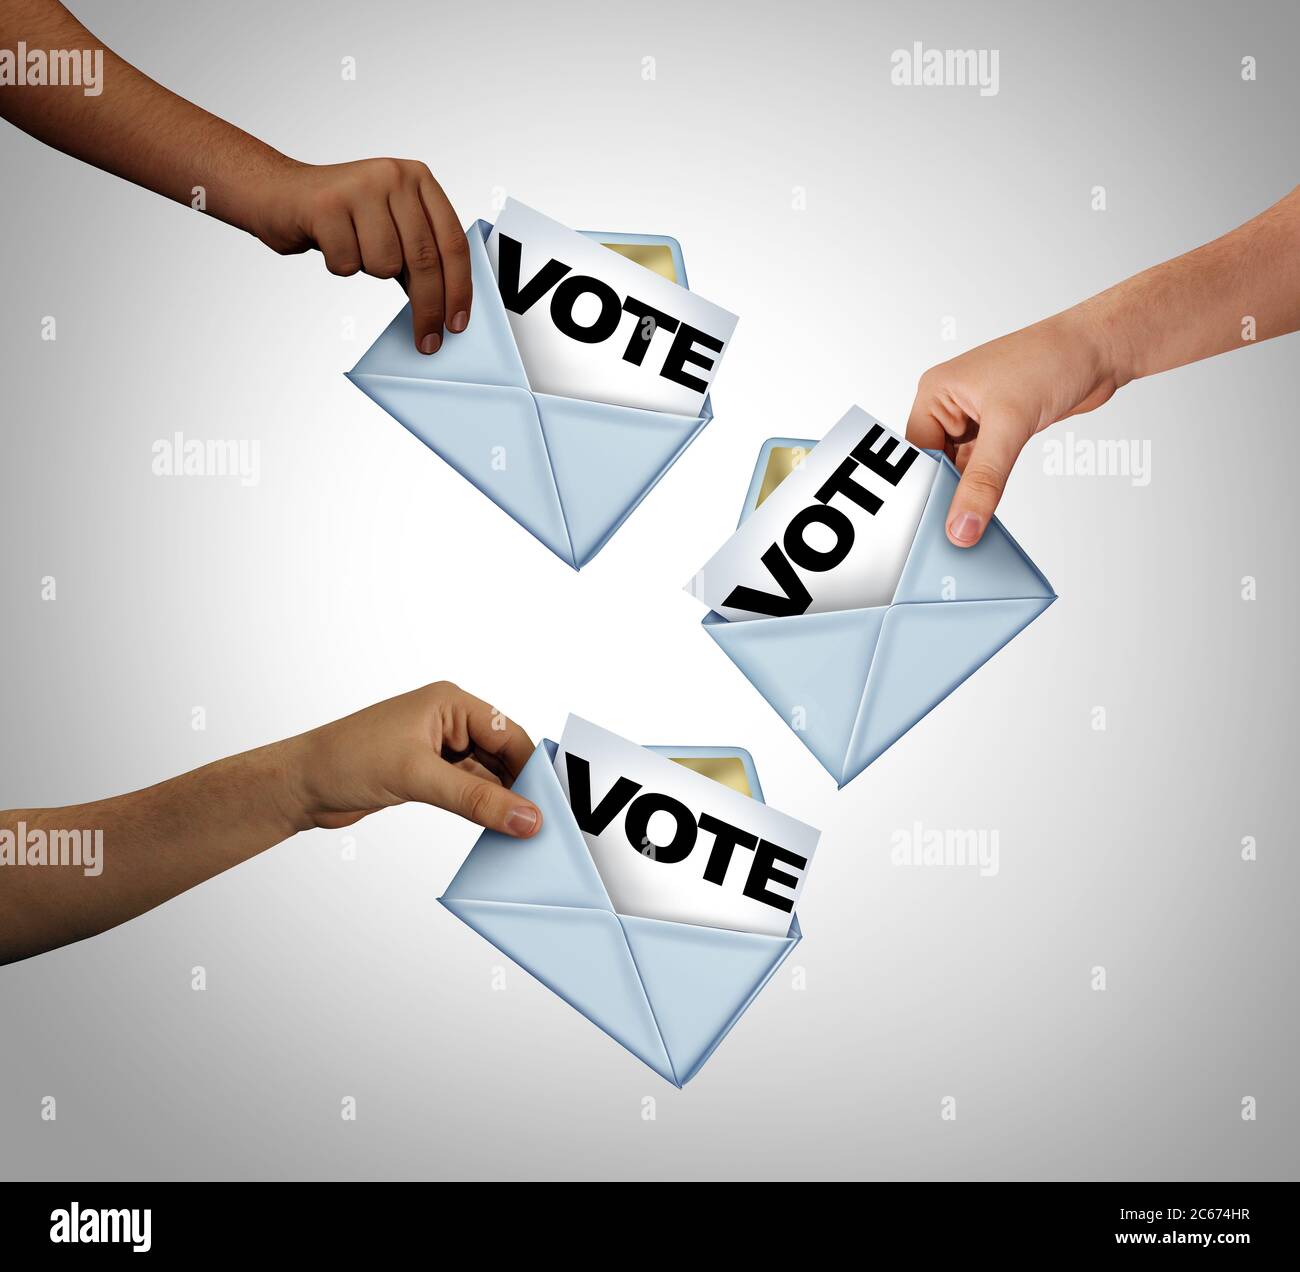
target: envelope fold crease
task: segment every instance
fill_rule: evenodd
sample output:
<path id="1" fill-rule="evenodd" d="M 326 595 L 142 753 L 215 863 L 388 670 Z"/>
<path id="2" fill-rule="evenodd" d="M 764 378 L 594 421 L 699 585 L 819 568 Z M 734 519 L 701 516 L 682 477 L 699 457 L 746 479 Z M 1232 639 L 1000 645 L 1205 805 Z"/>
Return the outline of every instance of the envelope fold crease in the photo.
<path id="1" fill-rule="evenodd" d="M 529 391 L 508 387 L 446 383 L 354 372 L 350 377 L 356 385 L 428 447 L 556 554 L 574 565 L 574 555 L 535 401 Z"/>
<path id="2" fill-rule="evenodd" d="M 639 975 L 680 1085 L 689 1082 L 795 945 L 795 936 L 777 937 L 716 929 L 633 916 L 619 916 Z"/>
<path id="3" fill-rule="evenodd" d="M 687 417 L 540 394 L 534 396 L 575 563 L 581 566 L 599 551 L 672 465 L 707 422 L 706 417 Z"/>
<path id="4" fill-rule="evenodd" d="M 1050 598 L 893 605 L 887 612 L 839 780 L 842 785 L 867 766 L 1009 642 L 1051 603 Z"/>
<path id="5" fill-rule="evenodd" d="M 889 607 L 872 608 L 734 622 L 711 616 L 705 622 L 705 629 L 836 779 L 841 775 L 878 640 Z"/>
<path id="6" fill-rule="evenodd" d="M 669 1081 L 679 1084 L 617 915 L 608 911 L 443 898 L 443 904 L 504 954 Z"/>

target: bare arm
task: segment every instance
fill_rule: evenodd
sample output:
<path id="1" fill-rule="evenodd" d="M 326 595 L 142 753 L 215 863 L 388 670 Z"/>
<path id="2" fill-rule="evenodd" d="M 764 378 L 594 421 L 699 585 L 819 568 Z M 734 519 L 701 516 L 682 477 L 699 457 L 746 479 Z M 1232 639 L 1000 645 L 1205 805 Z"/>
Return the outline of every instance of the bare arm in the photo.
<path id="1" fill-rule="evenodd" d="M 440 348 L 444 328 L 460 333 L 468 324 L 472 295 L 467 246 L 454 209 L 424 163 L 385 158 L 333 165 L 303 165 L 160 85 L 108 49 L 56 0 L 0 0 L 0 47 L 16 49 L 21 41 L 38 50 L 102 50 L 102 77 L 93 96 L 79 86 L 0 84 L 0 115 L 48 145 L 173 200 L 193 205 L 255 236 L 277 252 L 288 254 L 318 248 L 332 273 L 347 275 L 360 271 L 401 281 L 412 301 L 415 343 L 427 355 Z"/>
<path id="2" fill-rule="evenodd" d="M 87 804 L 60 808 L 0 812 L 0 964 L 37 954 L 115 927 L 304 829 L 344 827 L 379 809 L 409 801 L 432 803 L 507 834 L 527 838 L 540 827 L 540 810 L 508 789 L 533 750 L 526 733 L 501 713 L 453 685 L 441 682 L 387 701 L 297 737 L 219 761 L 144 790 Z"/>
<path id="3" fill-rule="evenodd" d="M 908 439 L 925 448 L 946 449 L 964 473 L 946 519 L 950 539 L 960 547 L 977 543 L 997 507 L 1013 466 L 1030 437 L 1059 420 L 1094 409 L 1131 381 L 1300 328 L 1300 190 L 1299 186 L 1268 210 L 1215 241 L 1135 276 L 1055 316 L 967 352 L 924 373 L 908 423 Z"/>

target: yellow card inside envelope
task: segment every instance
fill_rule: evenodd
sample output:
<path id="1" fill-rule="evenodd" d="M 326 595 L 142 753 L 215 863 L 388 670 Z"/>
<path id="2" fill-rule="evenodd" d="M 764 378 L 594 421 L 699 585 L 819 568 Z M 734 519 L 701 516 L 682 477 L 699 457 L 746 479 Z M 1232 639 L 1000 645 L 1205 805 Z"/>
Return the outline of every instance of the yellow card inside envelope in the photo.
<path id="1" fill-rule="evenodd" d="M 687 757 L 669 756 L 674 762 L 734 790 L 747 797 L 752 797 L 752 791 L 743 761 L 738 756 L 704 757 Z"/>
<path id="2" fill-rule="evenodd" d="M 601 244 L 609 249 L 658 274 L 672 283 L 679 283 L 671 249 L 666 244 L 616 243 L 605 243 Z"/>
<path id="3" fill-rule="evenodd" d="M 784 447 L 778 446 L 772 448 L 754 506 L 756 509 L 780 485 L 782 481 L 800 466 L 810 453 L 810 449 L 806 447 Z"/>

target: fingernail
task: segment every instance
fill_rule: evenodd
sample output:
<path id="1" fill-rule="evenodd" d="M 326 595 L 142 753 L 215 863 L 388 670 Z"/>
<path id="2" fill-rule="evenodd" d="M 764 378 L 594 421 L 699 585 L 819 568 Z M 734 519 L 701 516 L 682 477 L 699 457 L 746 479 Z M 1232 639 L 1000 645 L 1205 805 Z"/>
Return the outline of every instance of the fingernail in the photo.
<path id="1" fill-rule="evenodd" d="M 464 331 L 468 322 L 468 315 L 466 311 L 458 311 L 452 318 L 448 325 L 451 331 L 458 334 Z"/>
<path id="2" fill-rule="evenodd" d="M 972 512 L 967 511 L 960 514 L 954 519 L 949 528 L 950 537 L 956 542 L 969 545 L 975 543 L 980 536 L 983 524 L 983 520 L 979 515 Z"/>
<path id="3" fill-rule="evenodd" d="M 505 824 L 508 832 L 517 837 L 526 837 L 536 830 L 539 820 L 537 811 L 529 807 L 516 807 L 507 815 Z"/>
<path id="4" fill-rule="evenodd" d="M 421 352 L 426 355 L 431 355 L 437 352 L 441 344 L 441 337 L 436 333 L 430 333 L 423 338 L 420 344 Z"/>

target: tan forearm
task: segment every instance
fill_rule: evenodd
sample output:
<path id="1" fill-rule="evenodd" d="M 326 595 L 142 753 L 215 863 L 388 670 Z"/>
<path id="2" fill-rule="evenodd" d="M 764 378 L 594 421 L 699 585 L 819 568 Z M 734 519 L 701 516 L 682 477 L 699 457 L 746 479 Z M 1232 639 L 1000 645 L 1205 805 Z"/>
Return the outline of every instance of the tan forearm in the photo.
<path id="1" fill-rule="evenodd" d="M 0 115 L 43 142 L 84 161 L 184 204 L 198 202 L 208 213 L 256 234 L 259 211 L 253 196 L 271 177 L 294 163 L 266 144 L 161 86 L 107 48 L 56 0 L 0 0 L 0 47 L 15 50 L 22 43 L 35 50 L 103 50 L 102 79 L 94 96 L 75 85 L 0 85 Z"/>
<path id="2" fill-rule="evenodd" d="M 1206 245 L 1140 273 L 1076 307 L 1107 336 L 1117 385 L 1300 329 L 1300 191 L 1299 187 L 1250 221 Z"/>
<path id="3" fill-rule="evenodd" d="M 221 760 L 152 787 L 117 797 L 71 807 L 0 812 L 0 963 L 15 961 L 96 934 L 128 920 L 285 839 L 308 824 L 295 812 L 284 743 Z"/>

